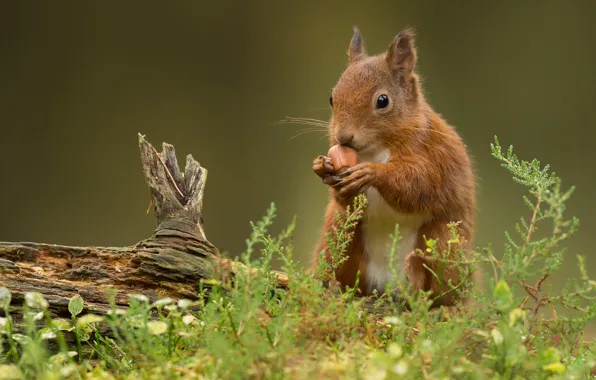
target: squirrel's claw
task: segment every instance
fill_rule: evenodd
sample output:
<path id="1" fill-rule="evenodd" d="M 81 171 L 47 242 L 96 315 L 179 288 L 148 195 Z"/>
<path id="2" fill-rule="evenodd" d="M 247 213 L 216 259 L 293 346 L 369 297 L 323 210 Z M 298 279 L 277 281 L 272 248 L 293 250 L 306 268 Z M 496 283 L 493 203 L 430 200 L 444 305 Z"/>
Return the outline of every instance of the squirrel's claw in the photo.
<path id="1" fill-rule="evenodd" d="M 322 182 L 327 185 L 330 186 L 331 186 L 335 185 L 341 181 L 341 179 L 338 175 L 334 175 L 328 174 L 322 177 Z"/>

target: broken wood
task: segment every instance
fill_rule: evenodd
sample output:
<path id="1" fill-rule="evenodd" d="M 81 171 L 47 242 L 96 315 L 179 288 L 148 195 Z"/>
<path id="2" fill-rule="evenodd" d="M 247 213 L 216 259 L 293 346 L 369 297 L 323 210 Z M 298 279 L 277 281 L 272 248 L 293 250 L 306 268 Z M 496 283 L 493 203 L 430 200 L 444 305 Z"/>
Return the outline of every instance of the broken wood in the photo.
<path id="1" fill-rule="evenodd" d="M 129 247 L 76 247 L 35 243 L 22 243 L 0 242 L 0 287 L 7 287 L 12 294 L 11 309 L 18 311 L 23 304 L 26 292 L 39 292 L 47 299 L 52 317 L 69 318 L 68 303 L 72 296 L 79 293 L 85 302 L 84 313 L 104 314 L 109 308 L 107 287 L 119 291 L 115 299 L 117 307 L 126 308 L 129 294 L 144 294 L 151 300 L 167 297 L 174 299 L 197 299 L 200 280 L 233 276 L 238 269 L 237 264 L 221 257 L 217 248 L 209 242 L 205 235 L 201 212 L 207 172 L 191 155 L 187 155 L 184 172 L 179 168 L 174 147 L 164 142 L 161 154 L 139 133 L 139 145 L 143 170 L 151 193 L 152 205 L 157 221 L 157 226 L 152 236 Z M 287 286 L 287 276 L 278 272 L 279 287 Z"/>

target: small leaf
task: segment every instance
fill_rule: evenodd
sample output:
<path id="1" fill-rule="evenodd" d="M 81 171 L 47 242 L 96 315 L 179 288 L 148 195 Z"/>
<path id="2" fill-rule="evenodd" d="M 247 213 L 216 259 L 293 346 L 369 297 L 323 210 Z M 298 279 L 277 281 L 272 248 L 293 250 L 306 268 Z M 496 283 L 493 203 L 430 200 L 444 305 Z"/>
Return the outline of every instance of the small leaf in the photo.
<path id="1" fill-rule="evenodd" d="M 388 368 L 388 367 L 391 363 L 391 361 L 389 357 L 385 354 L 386 353 L 381 351 L 377 351 L 372 353 L 371 358 L 372 363 L 375 367 L 382 368 Z"/>
<path id="2" fill-rule="evenodd" d="M 78 330 L 77 334 L 80 340 L 80 341 L 85 342 L 89 340 L 90 339 L 90 335 L 88 331 L 85 329 L 81 329 L 83 330 Z"/>
<path id="3" fill-rule="evenodd" d="M 500 345 L 503 343 L 504 339 L 503 335 L 502 334 L 499 330 L 495 329 L 492 329 L 491 331 L 491 335 L 496 345 Z"/>
<path id="4" fill-rule="evenodd" d="M 67 378 L 73 374 L 77 371 L 77 366 L 73 364 L 68 364 L 70 365 L 65 366 L 60 369 L 60 375 L 64 377 L 65 378 Z"/>
<path id="5" fill-rule="evenodd" d="M 457 366 L 452 368 L 452 373 L 458 375 L 463 375 L 466 371 L 467 370 L 463 367 L 461 366 Z"/>
<path id="6" fill-rule="evenodd" d="M 30 343 L 32 341 L 30 337 L 20 334 L 13 334 L 12 336 L 15 341 L 22 345 L 26 345 Z"/>
<path id="7" fill-rule="evenodd" d="M 132 299 L 136 300 L 140 302 L 147 303 L 149 302 L 149 298 L 146 296 L 142 294 L 129 294 L 129 298 Z"/>
<path id="8" fill-rule="evenodd" d="M 23 379 L 24 377 L 22 373 L 19 368 L 15 365 L 14 364 L 10 364 L 8 365 L 0 365 L 0 378 L 3 380 L 14 380 Z"/>
<path id="9" fill-rule="evenodd" d="M 397 359 L 401 357 L 403 353 L 402 347 L 398 344 L 394 342 L 393 342 L 389 344 L 387 348 L 387 352 L 389 356 L 395 359 Z"/>
<path id="10" fill-rule="evenodd" d="M 41 334 L 40 336 L 42 340 L 47 340 L 54 339 L 56 338 L 56 334 L 52 331 L 48 330 L 48 331 L 41 332 Z"/>
<path id="11" fill-rule="evenodd" d="M 522 318 L 525 316 L 525 312 L 523 311 L 519 308 L 514 308 L 509 314 L 509 326 L 512 327 L 514 326 L 518 319 Z"/>
<path id="12" fill-rule="evenodd" d="M 25 302 L 27 306 L 33 309 L 37 309 L 46 310 L 49 306 L 48 302 L 45 299 L 41 293 L 37 292 L 27 292 L 25 295 Z"/>
<path id="13" fill-rule="evenodd" d="M 565 367 L 562 363 L 558 362 L 556 362 L 544 366 L 543 369 L 550 372 L 555 373 L 560 373 L 564 372 L 566 368 Z"/>
<path id="14" fill-rule="evenodd" d="M 399 360 L 392 368 L 392 370 L 395 374 L 400 375 L 405 375 L 408 371 L 408 365 L 406 361 L 404 360 Z"/>
<path id="15" fill-rule="evenodd" d="M 154 335 L 161 335 L 166 332 L 168 328 L 168 324 L 162 321 L 151 321 L 147 323 L 147 327 L 153 336 Z"/>
<path id="16" fill-rule="evenodd" d="M 116 315 L 125 315 L 126 313 L 126 311 L 122 309 L 111 309 L 109 310 L 108 310 L 107 314 L 111 316 Z"/>
<path id="17" fill-rule="evenodd" d="M 84 306 L 84 302 L 82 298 L 79 294 L 75 294 L 70 300 L 68 305 L 68 309 L 72 316 L 75 317 L 82 312 Z"/>
<path id="18" fill-rule="evenodd" d="M 164 306 L 164 309 L 168 311 L 176 311 L 178 307 L 177 306 L 176 304 L 172 304 Z"/>
<path id="19" fill-rule="evenodd" d="M 74 328 L 70 320 L 69 320 L 62 318 L 55 318 L 57 319 L 52 319 L 53 329 L 53 330 L 58 331 L 70 331 L 74 330 Z"/>
<path id="20" fill-rule="evenodd" d="M 11 299 L 11 295 L 10 291 L 6 288 L 4 287 L 0 287 L 0 309 L 6 309 L 10 305 Z"/>
<path id="21" fill-rule="evenodd" d="M 489 334 L 482 330 L 478 329 L 473 329 L 471 332 L 475 334 L 484 338 L 489 338 Z"/>
<path id="22" fill-rule="evenodd" d="M 401 321 L 400 321 L 398 317 L 394 316 L 386 316 L 388 317 L 384 317 L 383 322 L 385 324 L 399 325 Z"/>
<path id="23" fill-rule="evenodd" d="M 103 321 L 103 317 L 93 314 L 86 314 L 78 319 L 76 322 L 77 326 L 84 326 Z"/>
<path id="24" fill-rule="evenodd" d="M 151 306 L 152 307 L 162 307 L 173 303 L 173 300 L 170 298 L 163 298 L 165 299 L 160 299 L 154 302 Z"/>
<path id="25" fill-rule="evenodd" d="M 511 307 L 513 303 L 513 296 L 509 287 L 504 280 L 500 280 L 497 284 L 495 288 L 493 293 L 493 297 L 495 300 L 495 305 L 497 309 L 501 312 L 507 312 Z"/>
<path id="26" fill-rule="evenodd" d="M 559 351 L 555 348 L 551 347 L 544 351 L 543 351 L 541 355 L 543 364 L 544 363 L 548 363 L 559 362 L 561 359 Z"/>
<path id="27" fill-rule="evenodd" d="M 48 359 L 51 363 L 58 364 L 62 364 L 66 363 L 68 359 L 77 356 L 77 352 L 73 351 L 70 351 L 66 354 L 62 352 L 61 352 L 48 358 Z"/>
<path id="28" fill-rule="evenodd" d="M 178 302 L 178 307 L 182 309 L 185 309 L 191 306 L 193 302 L 187 299 L 180 299 Z"/>
<path id="29" fill-rule="evenodd" d="M 183 324 L 188 325 L 193 322 L 193 321 L 197 319 L 192 315 L 189 314 L 182 317 Z"/>

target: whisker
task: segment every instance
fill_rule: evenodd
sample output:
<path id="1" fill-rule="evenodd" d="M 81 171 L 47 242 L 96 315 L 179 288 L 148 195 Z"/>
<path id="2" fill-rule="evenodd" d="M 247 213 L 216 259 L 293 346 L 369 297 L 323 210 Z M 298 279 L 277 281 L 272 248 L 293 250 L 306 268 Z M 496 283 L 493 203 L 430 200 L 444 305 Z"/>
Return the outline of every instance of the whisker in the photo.
<path id="1" fill-rule="evenodd" d="M 285 119 L 279 120 L 273 124 L 285 124 L 306 125 L 312 128 L 306 128 L 299 131 L 293 136 L 289 139 L 292 140 L 307 133 L 311 133 L 315 132 L 321 134 L 321 138 L 325 137 L 328 133 L 329 126 L 328 122 L 312 118 L 300 117 L 286 117 Z"/>
<path id="2" fill-rule="evenodd" d="M 320 125 L 321 124 L 316 124 L 309 122 L 299 121 L 301 122 L 282 122 L 278 124 L 289 124 L 306 125 L 314 127 L 322 131 L 326 131 L 328 130 L 328 126 Z"/>
<path id="3" fill-rule="evenodd" d="M 298 132 L 297 134 L 290 138 L 290 140 L 292 140 L 297 137 L 301 136 L 308 133 L 319 132 L 319 133 L 323 131 L 312 129 L 310 130 L 303 130 Z M 322 137 L 325 137 L 326 134 L 322 134 Z"/>
<path id="4" fill-rule="evenodd" d="M 327 132 L 328 130 L 328 128 L 325 128 L 321 126 L 315 125 L 304 123 L 298 123 L 296 124 L 306 125 L 312 127 L 314 129 L 318 130 L 322 132 Z"/>
<path id="5" fill-rule="evenodd" d="M 326 133 L 319 137 L 320 138 L 316 141 L 318 141 L 326 137 L 328 138 L 329 134 L 328 136 L 328 133 Z"/>
<path id="6" fill-rule="evenodd" d="M 287 120 L 307 120 L 319 122 L 324 123 L 328 123 L 328 121 L 313 118 L 299 117 L 286 117 Z"/>
<path id="7" fill-rule="evenodd" d="M 297 120 L 281 120 L 276 123 L 285 124 L 289 124 L 296 123 L 313 125 L 324 126 L 328 127 L 328 124 L 326 123 L 319 122 L 307 120 L 295 119 Z"/>
<path id="8" fill-rule="evenodd" d="M 326 121 L 311 118 L 299 117 L 286 117 L 286 119 L 278 121 L 280 122 L 278 123 L 308 123 L 312 125 L 318 125 L 325 126 L 327 127 L 329 123 Z"/>

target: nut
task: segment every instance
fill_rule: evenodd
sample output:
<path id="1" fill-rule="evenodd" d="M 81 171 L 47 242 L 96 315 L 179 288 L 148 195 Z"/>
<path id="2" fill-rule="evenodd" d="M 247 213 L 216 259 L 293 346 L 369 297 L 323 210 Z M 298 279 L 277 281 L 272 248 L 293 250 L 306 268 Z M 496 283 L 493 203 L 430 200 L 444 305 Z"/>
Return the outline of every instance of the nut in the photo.
<path id="1" fill-rule="evenodd" d="M 328 156 L 331 160 L 335 171 L 340 171 L 340 169 L 353 166 L 357 164 L 358 159 L 356 151 L 354 149 L 340 145 L 335 145 L 330 148 L 328 152 Z"/>

